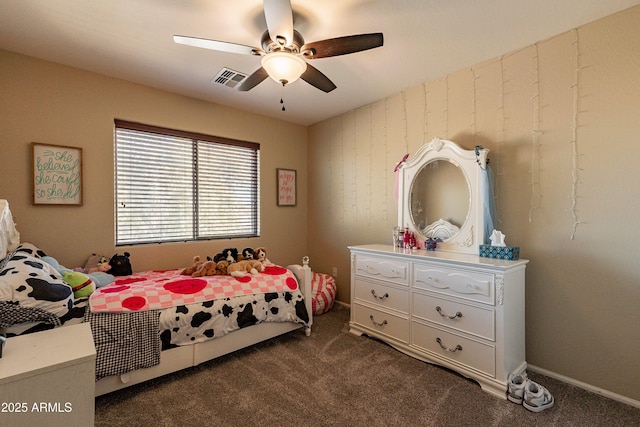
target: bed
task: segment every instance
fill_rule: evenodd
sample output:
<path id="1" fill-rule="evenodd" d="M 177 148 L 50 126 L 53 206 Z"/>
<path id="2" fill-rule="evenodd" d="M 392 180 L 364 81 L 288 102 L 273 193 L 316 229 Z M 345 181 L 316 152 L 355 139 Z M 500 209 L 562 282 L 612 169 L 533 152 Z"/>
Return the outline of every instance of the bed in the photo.
<path id="1" fill-rule="evenodd" d="M 180 270 L 137 272 L 129 276 L 117 276 L 113 282 L 99 288 L 89 297 L 75 298 L 71 287 L 62 280 L 61 266 L 41 248 L 28 242 L 21 242 L 6 202 L 0 201 L 2 212 L 0 232 L 0 328 L 4 328 L 9 337 L 84 322 L 91 324 L 96 352 L 96 396 L 101 395 L 196 365 L 282 334 L 302 329 L 308 337 L 313 321 L 311 271 L 306 256 L 301 265 L 289 266 L 268 265 L 262 273 L 235 278 L 230 276 L 210 276 L 194 278 L 180 274 Z"/>

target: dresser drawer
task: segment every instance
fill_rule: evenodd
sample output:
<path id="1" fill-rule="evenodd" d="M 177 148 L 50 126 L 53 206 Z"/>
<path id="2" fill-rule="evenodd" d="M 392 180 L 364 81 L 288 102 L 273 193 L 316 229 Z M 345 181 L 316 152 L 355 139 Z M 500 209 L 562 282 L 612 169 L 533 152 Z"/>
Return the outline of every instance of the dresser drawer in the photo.
<path id="1" fill-rule="evenodd" d="M 407 319 L 355 303 L 351 306 L 354 311 L 354 321 L 358 324 L 369 329 L 396 339 L 406 343 L 408 342 L 408 321 Z"/>
<path id="2" fill-rule="evenodd" d="M 423 349 L 427 350 L 438 355 L 480 371 L 492 377 L 495 377 L 495 348 L 494 346 L 460 336 L 435 327 L 428 326 L 417 322 L 412 322 L 411 345 Z"/>
<path id="3" fill-rule="evenodd" d="M 413 316 L 425 320 L 450 328 L 486 339 L 491 340 L 495 340 L 495 312 L 492 308 L 471 306 L 462 302 L 445 299 L 429 295 L 414 293 L 412 301 L 412 311 Z"/>
<path id="4" fill-rule="evenodd" d="M 414 264 L 414 287 L 453 296 L 493 305 L 494 303 L 494 274 L 463 270 L 450 269 L 442 267 L 428 265 Z"/>
<path id="5" fill-rule="evenodd" d="M 406 285 L 408 284 L 409 266 L 408 262 L 392 259 L 380 258 L 357 254 L 355 258 L 355 274 L 361 276 L 375 278 L 388 281 L 395 283 Z"/>
<path id="6" fill-rule="evenodd" d="M 377 305 L 405 313 L 408 313 L 409 303 L 409 294 L 407 288 L 398 288 L 374 281 L 356 277 L 355 280 L 355 297 L 356 301 L 365 301 L 368 303 Z"/>

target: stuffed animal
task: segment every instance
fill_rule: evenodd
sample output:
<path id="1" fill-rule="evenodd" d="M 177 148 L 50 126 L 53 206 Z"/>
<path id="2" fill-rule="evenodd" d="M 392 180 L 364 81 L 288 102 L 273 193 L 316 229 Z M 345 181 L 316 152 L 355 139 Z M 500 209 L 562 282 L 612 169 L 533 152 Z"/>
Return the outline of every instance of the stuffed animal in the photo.
<path id="1" fill-rule="evenodd" d="M 130 261 L 130 253 L 125 251 L 123 255 L 115 253 L 111 258 L 109 262 L 112 268 L 111 273 L 115 276 L 126 276 L 132 274 L 132 267 Z"/>
<path id="2" fill-rule="evenodd" d="M 240 277 L 244 276 L 248 274 L 256 275 L 260 272 L 264 271 L 264 264 L 257 260 L 243 260 L 231 264 L 227 267 L 227 271 L 229 275 L 236 277 Z"/>
<path id="3" fill-rule="evenodd" d="M 95 291 L 96 287 L 95 283 L 86 274 L 74 271 L 63 272 L 63 278 L 64 282 L 71 286 L 73 292 L 76 299 L 89 296 Z"/>
<path id="4" fill-rule="evenodd" d="M 256 259 L 255 257 L 255 253 L 253 249 L 249 247 L 247 247 L 242 250 L 242 251 L 238 256 L 238 261 L 243 260 L 251 260 Z"/>
<path id="5" fill-rule="evenodd" d="M 230 265 L 228 261 L 224 260 L 220 260 L 222 261 L 218 261 L 216 265 L 218 273 L 221 275 L 228 275 L 228 266 Z"/>
<path id="6" fill-rule="evenodd" d="M 217 263 L 218 261 L 225 260 L 230 264 L 234 263 L 238 261 L 238 252 L 237 248 L 226 248 L 217 254 L 213 257 L 213 261 Z"/>
<path id="7" fill-rule="evenodd" d="M 255 259 L 261 262 L 265 265 L 272 265 L 272 264 L 267 258 L 266 248 L 264 247 L 259 247 L 254 250 L 254 259 Z"/>
<path id="8" fill-rule="evenodd" d="M 182 270 L 180 274 L 183 275 L 192 275 L 192 274 L 200 269 L 204 263 L 204 261 L 201 261 L 199 256 L 194 256 L 192 266 L 189 267 Z"/>
<path id="9" fill-rule="evenodd" d="M 115 278 L 114 276 L 108 273 L 100 272 L 89 273 L 85 273 L 83 269 L 80 268 L 72 270 L 61 265 L 59 263 L 55 258 L 48 256 L 44 256 L 40 259 L 50 265 L 62 276 L 65 272 L 73 272 L 73 271 L 82 273 L 87 274 L 92 281 L 93 281 L 97 288 L 102 287 L 114 282 Z"/>
<path id="10" fill-rule="evenodd" d="M 211 261 L 207 261 L 203 263 L 202 264 L 198 270 L 192 273 L 192 277 L 212 276 L 217 275 L 218 275 L 217 270 L 217 266 L 215 262 Z"/>
<path id="11" fill-rule="evenodd" d="M 103 272 L 107 272 L 111 269 L 110 260 L 108 257 L 94 253 L 87 261 L 84 267 L 84 272 L 86 273 Z"/>

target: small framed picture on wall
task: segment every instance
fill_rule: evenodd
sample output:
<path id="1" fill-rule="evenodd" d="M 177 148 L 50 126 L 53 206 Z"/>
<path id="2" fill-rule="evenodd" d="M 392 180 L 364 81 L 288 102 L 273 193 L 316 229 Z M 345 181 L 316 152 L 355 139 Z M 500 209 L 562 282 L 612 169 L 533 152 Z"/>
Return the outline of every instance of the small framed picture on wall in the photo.
<path id="1" fill-rule="evenodd" d="M 296 206 L 297 201 L 296 176 L 296 170 L 277 168 L 277 206 Z"/>
<path id="2" fill-rule="evenodd" d="M 32 147 L 33 157 L 32 161 L 33 199 L 33 205 L 82 205 L 83 201 L 82 192 L 82 148 L 75 147 L 45 144 L 33 142 Z"/>

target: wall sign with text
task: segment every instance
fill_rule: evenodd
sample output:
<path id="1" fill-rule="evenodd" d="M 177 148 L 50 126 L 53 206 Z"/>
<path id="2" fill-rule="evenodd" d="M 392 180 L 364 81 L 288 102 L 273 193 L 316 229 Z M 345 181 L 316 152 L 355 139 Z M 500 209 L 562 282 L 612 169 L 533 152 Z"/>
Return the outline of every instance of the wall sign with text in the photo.
<path id="1" fill-rule="evenodd" d="M 44 144 L 32 142 L 33 152 L 33 204 L 64 205 L 82 205 L 82 148 L 66 146 Z"/>
<path id="2" fill-rule="evenodd" d="M 296 170 L 284 169 L 277 168 L 277 206 L 296 206 Z"/>

